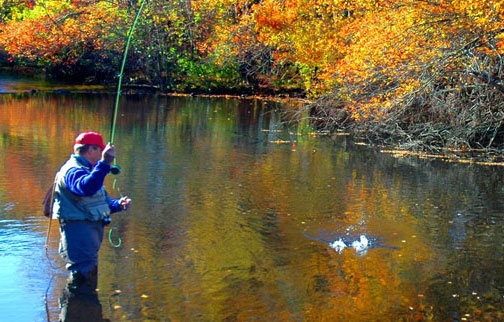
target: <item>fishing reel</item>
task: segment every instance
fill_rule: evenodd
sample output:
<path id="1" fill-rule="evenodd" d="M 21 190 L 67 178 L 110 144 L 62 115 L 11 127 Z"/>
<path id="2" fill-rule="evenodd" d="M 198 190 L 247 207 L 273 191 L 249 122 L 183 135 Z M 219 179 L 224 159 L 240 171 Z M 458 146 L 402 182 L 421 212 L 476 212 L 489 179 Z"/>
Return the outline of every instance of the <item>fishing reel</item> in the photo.
<path id="1" fill-rule="evenodd" d="M 113 165 L 111 168 L 110 172 L 114 175 L 118 175 L 121 171 L 121 169 L 119 165 Z"/>
<path id="2" fill-rule="evenodd" d="M 102 220 L 102 222 L 104 226 L 108 226 L 111 222 L 111 217 L 109 216 L 105 216 Z"/>

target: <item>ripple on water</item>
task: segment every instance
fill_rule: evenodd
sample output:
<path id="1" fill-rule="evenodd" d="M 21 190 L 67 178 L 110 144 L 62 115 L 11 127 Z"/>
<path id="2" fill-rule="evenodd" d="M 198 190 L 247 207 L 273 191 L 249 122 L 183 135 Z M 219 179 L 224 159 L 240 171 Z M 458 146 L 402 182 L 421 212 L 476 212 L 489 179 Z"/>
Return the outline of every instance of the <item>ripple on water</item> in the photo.
<path id="1" fill-rule="evenodd" d="M 43 299 L 50 277 L 47 272 L 47 267 L 40 263 L 45 263 L 44 257 L 43 246 L 44 238 L 42 232 L 33 232 L 38 228 L 37 219 L 34 223 L 17 220 L 0 220 L 0 315 L 4 321 L 39 321 L 45 314 Z"/>

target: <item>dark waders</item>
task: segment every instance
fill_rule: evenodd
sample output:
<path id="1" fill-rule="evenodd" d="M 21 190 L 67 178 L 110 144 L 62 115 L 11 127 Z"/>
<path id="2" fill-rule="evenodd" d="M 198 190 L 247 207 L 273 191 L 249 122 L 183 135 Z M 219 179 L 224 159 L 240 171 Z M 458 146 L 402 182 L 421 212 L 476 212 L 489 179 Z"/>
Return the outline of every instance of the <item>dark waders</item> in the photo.
<path id="1" fill-rule="evenodd" d="M 70 322 L 73 321 L 103 321 L 101 304 L 100 304 L 96 290 L 98 277 L 98 254 L 103 238 L 104 224 L 100 221 L 72 220 L 60 220 L 60 227 L 61 237 L 59 250 L 61 255 L 67 262 L 66 268 L 70 271 L 70 276 L 60 298 L 60 304 L 61 310 L 60 317 L 60 321 Z"/>

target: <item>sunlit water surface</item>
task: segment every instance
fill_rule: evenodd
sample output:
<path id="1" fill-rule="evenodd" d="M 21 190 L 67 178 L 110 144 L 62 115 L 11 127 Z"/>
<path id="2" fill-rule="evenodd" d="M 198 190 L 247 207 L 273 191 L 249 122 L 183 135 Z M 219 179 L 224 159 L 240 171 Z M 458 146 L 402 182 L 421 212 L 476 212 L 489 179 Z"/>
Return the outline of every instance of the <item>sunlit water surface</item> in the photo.
<path id="1" fill-rule="evenodd" d="M 116 215 L 106 233 L 100 256 L 99 295 L 103 319 L 134 321 L 199 321 L 288 320 L 298 321 L 497 320 L 504 319 L 503 206 L 502 169 L 413 159 L 395 159 L 372 148 L 355 145 L 349 137 L 316 136 L 307 124 L 287 125 L 282 118 L 279 105 L 264 102 L 201 98 L 124 97 L 115 141 L 122 170 L 114 190 L 112 176 L 105 182 L 111 195 L 128 194 L 134 201 L 130 211 Z M 58 302 L 67 277 L 63 269 L 54 269 L 62 264 L 57 253 L 58 234 L 56 221 L 51 229 L 47 257 L 44 250 L 48 220 L 41 216 L 41 201 L 55 173 L 71 152 L 73 139 L 79 131 L 96 130 L 108 136 L 113 97 L 102 95 L 0 95 L 0 318 L 6 321 L 57 321 L 60 308 Z"/>

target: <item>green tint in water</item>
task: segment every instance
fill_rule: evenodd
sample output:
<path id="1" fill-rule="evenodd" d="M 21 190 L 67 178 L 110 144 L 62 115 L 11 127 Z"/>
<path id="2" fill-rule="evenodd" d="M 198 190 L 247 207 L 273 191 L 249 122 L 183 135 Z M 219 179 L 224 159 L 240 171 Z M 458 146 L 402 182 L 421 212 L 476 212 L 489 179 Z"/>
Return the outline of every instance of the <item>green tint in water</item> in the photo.
<path id="1" fill-rule="evenodd" d="M 104 317 L 114 320 L 146 321 L 229 320 L 383 321 L 409 320 L 502 319 L 504 314 L 503 207 L 500 169 L 394 158 L 355 145 L 347 138 L 334 139 L 311 136 L 308 128 L 285 128 L 278 107 L 255 101 L 191 98 L 126 98 L 122 101 L 115 142 L 123 171 L 117 180 L 122 193 L 132 196 L 133 208 L 113 218 L 114 235 L 121 236 L 123 244 L 117 249 L 105 242 L 101 250 L 99 288 Z M 3 95 L 0 102 L 0 221 L 26 223 L 15 245 L 25 243 L 30 251 L 21 254 L 7 243 L 1 249 L 18 272 L 40 272 L 27 274 L 18 287 L 0 288 L 0 307 L 5 310 L 6 305 L 25 306 L 30 315 L 45 316 L 43 302 L 27 307 L 25 298 L 28 291 L 39 299 L 44 295 L 46 285 L 39 282 L 55 273 L 40 258 L 43 251 L 40 238 L 45 222 L 31 219 L 40 213 L 40 201 L 55 172 L 71 151 L 73 139 L 80 130 L 97 130 L 108 136 L 113 96 L 21 96 Z M 50 289 L 49 307 L 54 320 L 58 312 L 57 301 L 66 277 L 61 272 Z M 362 235 L 369 237 L 370 245 L 365 251 L 357 251 L 349 245 Z M 51 257 L 57 261 L 57 232 L 55 228 L 51 236 Z M 350 246 L 339 252 L 328 245 L 341 238 Z M 107 186 L 112 195 L 116 195 L 108 178 Z M 10 230 L 5 223 L 0 232 Z"/>

